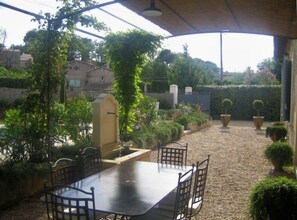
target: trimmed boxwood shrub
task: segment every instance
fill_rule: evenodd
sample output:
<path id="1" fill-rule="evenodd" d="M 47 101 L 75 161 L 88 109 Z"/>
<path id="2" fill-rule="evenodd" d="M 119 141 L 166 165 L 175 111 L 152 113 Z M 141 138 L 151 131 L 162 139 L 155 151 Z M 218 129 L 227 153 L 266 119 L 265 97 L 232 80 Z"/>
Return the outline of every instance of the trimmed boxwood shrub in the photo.
<path id="1" fill-rule="evenodd" d="M 289 179 L 285 177 L 278 177 L 276 178 L 266 179 L 261 181 L 252 189 L 249 200 L 249 211 L 250 215 L 253 220 L 268 220 L 266 219 L 275 220 L 292 220 L 297 219 L 297 184 L 296 180 Z"/>
<path id="2" fill-rule="evenodd" d="M 293 151 L 292 147 L 289 143 L 285 142 L 281 142 L 277 141 L 279 142 L 275 142 L 270 145 L 268 145 L 264 152 L 265 156 L 274 166 L 274 171 L 283 171 L 283 166 L 288 165 L 292 165 L 293 161 Z"/>
<path id="3" fill-rule="evenodd" d="M 224 114 L 228 114 L 229 113 L 231 108 L 233 104 L 233 103 L 230 99 L 226 98 L 222 100 L 222 107 L 224 111 Z"/>

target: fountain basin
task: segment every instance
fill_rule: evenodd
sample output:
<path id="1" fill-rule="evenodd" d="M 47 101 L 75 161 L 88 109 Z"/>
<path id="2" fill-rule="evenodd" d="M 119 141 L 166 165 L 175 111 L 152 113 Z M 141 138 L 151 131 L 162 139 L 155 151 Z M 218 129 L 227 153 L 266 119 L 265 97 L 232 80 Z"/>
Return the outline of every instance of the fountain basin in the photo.
<path id="1" fill-rule="evenodd" d="M 113 150 L 112 152 L 107 155 L 103 157 L 102 162 L 102 166 L 103 170 L 127 161 L 150 161 L 150 156 L 151 150 L 135 148 L 123 149 L 118 148 L 118 149 Z"/>

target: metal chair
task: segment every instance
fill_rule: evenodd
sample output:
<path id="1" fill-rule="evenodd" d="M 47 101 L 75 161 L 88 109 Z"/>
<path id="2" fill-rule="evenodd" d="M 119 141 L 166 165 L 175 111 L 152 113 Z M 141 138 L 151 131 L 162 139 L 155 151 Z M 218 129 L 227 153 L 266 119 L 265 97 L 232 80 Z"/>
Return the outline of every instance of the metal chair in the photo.
<path id="1" fill-rule="evenodd" d="M 59 158 L 53 165 L 52 163 L 50 167 L 51 175 L 51 179 L 52 185 L 65 185 L 70 184 L 78 180 L 77 177 L 77 170 L 76 161 L 69 158 Z"/>
<path id="2" fill-rule="evenodd" d="M 101 171 L 102 169 L 102 161 L 101 150 L 99 146 L 98 148 L 92 147 L 86 147 L 88 148 L 84 148 L 80 156 L 81 156 L 82 169 L 81 172 L 81 178 L 84 178 L 92 175 Z"/>
<path id="3" fill-rule="evenodd" d="M 133 217 L 129 218 L 132 220 L 153 220 L 151 219 L 158 220 L 181 220 L 188 219 L 189 213 L 188 214 L 189 208 L 189 202 L 191 195 L 192 183 L 194 166 L 193 164 L 193 168 L 183 174 L 179 173 L 178 183 L 174 205 L 169 209 L 158 208 L 160 207 L 156 206 L 152 209 L 146 214 L 141 216 Z"/>
<path id="4" fill-rule="evenodd" d="M 192 217 L 198 214 L 202 208 L 204 199 L 204 195 L 206 184 L 208 169 L 210 157 L 210 155 L 208 155 L 207 158 L 200 162 L 197 162 L 196 165 L 195 177 L 194 181 L 192 198 L 190 199 L 190 203 L 189 205 L 191 209 L 190 210 L 190 217 Z"/>
<path id="5" fill-rule="evenodd" d="M 208 155 L 207 158 L 200 162 L 196 162 L 196 169 L 194 173 L 195 174 L 194 178 L 194 182 L 190 200 L 189 201 L 188 208 L 189 206 L 188 217 L 189 219 L 194 216 L 198 214 L 202 208 L 206 183 L 209 163 L 210 155 Z M 174 206 L 174 202 L 176 197 L 176 193 L 177 192 L 173 191 L 172 192 L 168 194 L 165 198 L 160 201 L 158 207 L 164 209 L 172 209 Z"/>
<path id="6" fill-rule="evenodd" d="M 58 220 L 75 219 L 86 220 L 91 219 L 95 220 L 96 218 L 95 208 L 94 193 L 94 189 L 92 186 L 90 189 L 90 193 L 71 186 L 66 186 L 62 185 L 53 187 L 47 187 L 45 184 L 45 196 L 47 212 L 48 219 Z M 69 191 L 69 195 L 76 195 L 72 197 L 60 196 L 58 192 L 62 190 L 65 191 Z"/>
<path id="7" fill-rule="evenodd" d="M 171 142 L 165 145 L 161 145 L 159 141 L 158 150 L 158 161 L 156 162 L 160 163 L 173 165 L 180 166 L 186 166 L 187 161 L 187 157 L 188 143 L 183 143 L 185 144 L 178 142 Z"/>

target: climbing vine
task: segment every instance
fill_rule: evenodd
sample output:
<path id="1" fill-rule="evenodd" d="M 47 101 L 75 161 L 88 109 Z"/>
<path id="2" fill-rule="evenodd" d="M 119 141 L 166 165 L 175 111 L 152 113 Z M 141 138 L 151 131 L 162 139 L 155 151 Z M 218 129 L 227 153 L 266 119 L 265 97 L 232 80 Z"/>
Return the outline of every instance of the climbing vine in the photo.
<path id="1" fill-rule="evenodd" d="M 127 139 L 127 135 L 132 131 L 131 124 L 135 119 L 134 113 L 131 110 L 136 107 L 142 95 L 139 85 L 142 68 L 148 56 L 154 54 L 161 44 L 162 37 L 150 34 L 146 32 L 137 30 L 134 30 L 126 32 L 121 32 L 109 34 L 106 38 L 106 43 L 107 55 L 114 73 L 115 80 L 114 81 L 114 92 L 116 100 L 119 102 L 120 124 L 119 128 L 121 137 L 123 140 Z"/>

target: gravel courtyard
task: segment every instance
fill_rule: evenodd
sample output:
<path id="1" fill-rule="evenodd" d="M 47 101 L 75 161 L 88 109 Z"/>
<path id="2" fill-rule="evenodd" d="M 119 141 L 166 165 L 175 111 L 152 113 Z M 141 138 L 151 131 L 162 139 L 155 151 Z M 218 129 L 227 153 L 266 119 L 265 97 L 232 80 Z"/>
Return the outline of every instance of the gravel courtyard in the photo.
<path id="1" fill-rule="evenodd" d="M 195 219 L 214 220 L 227 220 L 248 219 L 247 203 L 250 190 L 255 184 L 255 183 L 269 175 L 273 168 L 263 156 L 263 152 L 266 146 L 272 142 L 270 139 L 265 137 L 265 131 L 266 123 L 260 131 L 256 131 L 252 121 L 231 121 L 228 128 L 222 128 L 220 121 L 213 121 L 211 126 L 205 128 L 200 131 L 182 137 L 181 142 L 189 142 L 188 164 L 194 163 L 198 160 L 202 160 L 210 153 L 210 159 L 209 170 L 205 195 L 204 207 L 200 213 Z M 38 197 L 22 201 L 20 204 L 0 214 L 0 220 L 35 220 L 46 219 L 45 206 L 39 202 Z M 156 161 L 156 151 L 153 151 L 151 157 L 151 161 Z"/>

